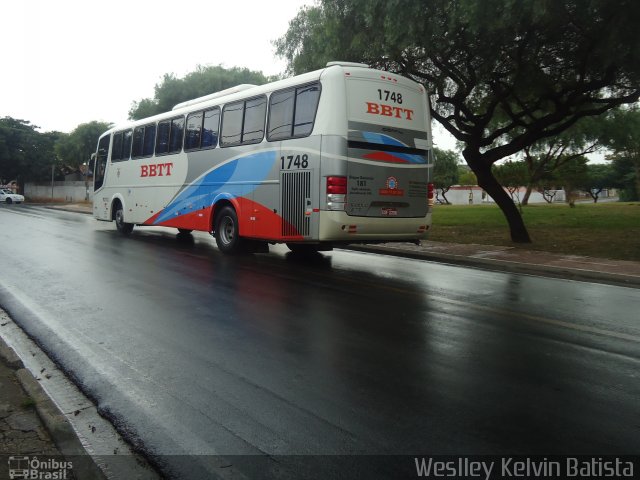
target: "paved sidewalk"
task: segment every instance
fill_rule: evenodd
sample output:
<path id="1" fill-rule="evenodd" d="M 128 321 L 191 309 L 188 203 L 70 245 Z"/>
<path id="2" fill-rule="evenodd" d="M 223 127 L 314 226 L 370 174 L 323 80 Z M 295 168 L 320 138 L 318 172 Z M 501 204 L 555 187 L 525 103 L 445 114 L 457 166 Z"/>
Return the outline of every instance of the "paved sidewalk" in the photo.
<path id="1" fill-rule="evenodd" d="M 101 480 L 105 478 L 102 472 L 87 453 L 65 416 L 52 401 L 12 349 L 0 338 L 0 479 L 19 478 L 53 478 Z M 0 326 L 9 320 L 6 314 L 0 311 Z"/>

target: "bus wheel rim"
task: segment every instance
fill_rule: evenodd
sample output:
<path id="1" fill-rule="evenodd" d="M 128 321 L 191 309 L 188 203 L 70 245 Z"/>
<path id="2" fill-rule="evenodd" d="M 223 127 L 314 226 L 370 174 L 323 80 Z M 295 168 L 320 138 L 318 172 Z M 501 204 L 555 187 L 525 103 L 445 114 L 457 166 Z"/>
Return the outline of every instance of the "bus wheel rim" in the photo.
<path id="1" fill-rule="evenodd" d="M 225 244 L 229 244 L 233 242 L 234 236 L 234 221 L 229 217 L 227 216 L 222 219 L 221 226 L 221 235 L 222 239 Z"/>

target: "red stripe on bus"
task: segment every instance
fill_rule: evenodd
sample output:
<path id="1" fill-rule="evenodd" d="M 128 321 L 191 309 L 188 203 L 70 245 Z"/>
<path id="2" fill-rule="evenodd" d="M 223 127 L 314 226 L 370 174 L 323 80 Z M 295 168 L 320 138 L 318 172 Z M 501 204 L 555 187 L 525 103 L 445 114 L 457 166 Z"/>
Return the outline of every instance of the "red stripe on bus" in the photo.
<path id="1" fill-rule="evenodd" d="M 388 162 L 393 163 L 409 163 L 408 161 L 401 158 L 395 156 L 387 152 L 376 152 L 372 153 L 363 155 L 363 158 L 371 160 Z"/>

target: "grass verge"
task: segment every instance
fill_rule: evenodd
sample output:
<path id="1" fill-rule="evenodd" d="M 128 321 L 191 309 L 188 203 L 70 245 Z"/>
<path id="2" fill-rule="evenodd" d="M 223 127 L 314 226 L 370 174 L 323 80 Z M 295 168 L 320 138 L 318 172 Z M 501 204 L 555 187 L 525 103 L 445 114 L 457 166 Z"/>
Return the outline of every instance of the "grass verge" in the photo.
<path id="1" fill-rule="evenodd" d="M 434 208 L 432 229 L 429 239 L 436 241 L 511 246 L 524 249 L 616 259 L 640 261 L 640 202 L 609 202 L 596 204 L 590 203 L 578 203 L 574 209 L 564 204 L 540 204 L 524 206 L 522 215 L 533 241 L 531 244 L 516 244 L 511 241 L 508 226 L 500 209 L 494 205 L 477 205 L 471 206 L 449 205 L 438 205 Z"/>

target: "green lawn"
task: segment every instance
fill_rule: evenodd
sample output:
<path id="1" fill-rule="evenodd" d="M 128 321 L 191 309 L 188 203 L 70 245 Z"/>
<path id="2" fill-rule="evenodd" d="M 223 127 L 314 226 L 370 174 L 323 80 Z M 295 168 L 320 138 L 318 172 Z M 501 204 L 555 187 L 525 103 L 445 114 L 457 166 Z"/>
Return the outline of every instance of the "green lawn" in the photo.
<path id="1" fill-rule="evenodd" d="M 609 202 L 596 204 L 590 203 L 578 203 L 574 209 L 565 204 L 539 204 L 523 207 L 523 217 L 533 241 L 531 244 L 515 244 L 511 242 L 507 224 L 501 211 L 495 205 L 482 205 L 470 206 L 438 205 L 434 207 L 433 224 L 429 239 L 436 241 L 514 246 L 518 248 L 617 259 L 640 261 L 640 203 L 636 202 L 627 203 Z"/>

